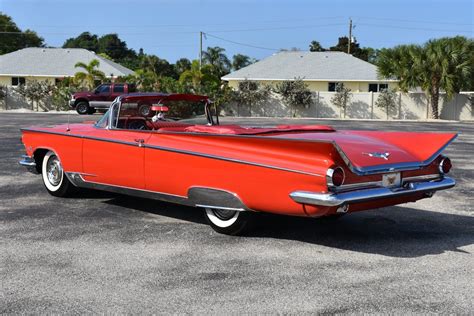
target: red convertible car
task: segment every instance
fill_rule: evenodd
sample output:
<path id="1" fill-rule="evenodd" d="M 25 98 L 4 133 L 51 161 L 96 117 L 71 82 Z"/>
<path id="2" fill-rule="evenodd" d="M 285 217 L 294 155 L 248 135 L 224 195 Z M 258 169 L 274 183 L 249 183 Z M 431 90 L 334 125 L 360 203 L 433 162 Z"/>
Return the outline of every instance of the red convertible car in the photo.
<path id="1" fill-rule="evenodd" d="M 96 123 L 68 124 L 51 127 L 32 127 L 22 129 L 22 140 L 27 151 L 19 163 L 32 171 L 41 174 L 47 191 L 54 196 L 65 196 L 80 188 L 105 190 L 203 208 L 209 224 L 218 232 L 228 234 L 240 234 L 251 222 L 253 212 L 266 212 L 306 217 L 338 216 L 342 214 L 414 201 L 431 196 L 436 191 L 453 187 L 456 181 L 446 175 L 451 169 L 451 160 L 440 153 L 458 135 L 449 133 L 392 132 L 336 130 L 329 126 L 317 125 L 286 125 L 266 127 L 247 127 L 235 125 L 221 125 L 213 107 L 207 97 L 198 95 L 146 93 L 122 95 L 116 99 L 106 114 Z M 144 117 L 138 109 L 145 103 L 152 109 Z M 189 119 L 178 120 L 180 116 Z"/>

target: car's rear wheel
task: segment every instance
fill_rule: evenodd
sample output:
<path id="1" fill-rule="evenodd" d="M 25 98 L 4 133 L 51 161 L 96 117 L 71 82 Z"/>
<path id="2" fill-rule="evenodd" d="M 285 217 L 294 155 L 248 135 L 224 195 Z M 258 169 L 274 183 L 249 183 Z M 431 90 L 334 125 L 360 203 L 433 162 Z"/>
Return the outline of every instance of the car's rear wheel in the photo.
<path id="1" fill-rule="evenodd" d="M 44 184 L 47 190 L 51 195 L 59 197 L 65 197 L 71 195 L 75 190 L 75 188 L 65 175 L 63 168 L 58 156 L 52 151 L 48 151 L 45 155 L 42 162 L 42 176 Z"/>
<path id="2" fill-rule="evenodd" d="M 229 235 L 238 235 L 242 234 L 247 231 L 250 225 L 250 216 L 249 212 L 244 212 L 224 209 L 212 208 L 205 208 L 205 213 L 206 219 L 209 224 L 216 232 Z"/>
<path id="3" fill-rule="evenodd" d="M 82 115 L 89 114 L 90 108 L 88 102 L 84 101 L 81 101 L 77 103 L 76 107 L 76 111 L 80 114 Z"/>

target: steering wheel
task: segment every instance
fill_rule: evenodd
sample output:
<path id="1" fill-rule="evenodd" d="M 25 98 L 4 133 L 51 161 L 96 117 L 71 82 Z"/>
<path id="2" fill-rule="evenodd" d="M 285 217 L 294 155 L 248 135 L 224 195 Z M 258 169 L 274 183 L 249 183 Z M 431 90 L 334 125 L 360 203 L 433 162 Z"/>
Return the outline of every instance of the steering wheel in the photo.
<path id="1" fill-rule="evenodd" d="M 128 129 L 137 130 L 146 130 L 147 128 L 145 121 L 141 120 L 134 120 L 128 124 Z"/>

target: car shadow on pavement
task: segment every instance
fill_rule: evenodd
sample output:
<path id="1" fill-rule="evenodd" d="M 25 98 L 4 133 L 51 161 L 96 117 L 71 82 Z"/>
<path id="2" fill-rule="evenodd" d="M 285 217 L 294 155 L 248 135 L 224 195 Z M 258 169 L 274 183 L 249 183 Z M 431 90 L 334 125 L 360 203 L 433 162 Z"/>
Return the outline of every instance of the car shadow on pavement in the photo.
<path id="1" fill-rule="evenodd" d="M 365 253 L 378 254 L 393 257 L 416 257 L 452 251 L 468 253 L 460 248 L 474 243 L 474 216 L 443 213 L 398 206 L 369 211 L 349 214 L 336 220 L 325 218 L 312 218 L 294 217 L 270 214 L 255 213 L 255 227 L 244 236 L 234 238 L 268 238 L 284 240 L 291 240 L 340 249 Z M 201 224 L 206 223 L 203 213 L 200 209 L 173 204 L 159 201 L 118 196 L 105 203 L 153 214 Z"/>
<path id="2" fill-rule="evenodd" d="M 442 213 L 398 206 L 350 214 L 334 220 L 327 218 L 312 219 L 263 214 L 259 220 L 259 227 L 247 236 L 252 237 L 263 237 L 279 239 L 293 240 L 335 248 L 359 252 L 383 255 L 393 257 L 415 257 L 442 253 L 446 251 L 466 252 L 460 248 L 474 243 L 474 217 L 461 215 Z"/>
<path id="3" fill-rule="evenodd" d="M 202 209 L 175 204 L 162 201 L 121 195 L 118 194 L 113 198 L 104 202 L 108 204 L 123 207 L 157 215 L 200 224 L 207 224 Z"/>

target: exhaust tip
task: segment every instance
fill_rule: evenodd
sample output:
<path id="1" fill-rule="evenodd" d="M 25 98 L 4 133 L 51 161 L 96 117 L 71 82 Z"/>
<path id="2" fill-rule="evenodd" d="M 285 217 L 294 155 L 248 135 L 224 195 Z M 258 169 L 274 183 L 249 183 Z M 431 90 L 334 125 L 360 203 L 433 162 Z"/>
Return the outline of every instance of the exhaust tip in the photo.
<path id="1" fill-rule="evenodd" d="M 349 205 L 345 204 L 340 206 L 339 206 L 336 211 L 336 213 L 340 214 L 344 214 L 348 212 L 349 210 Z"/>

